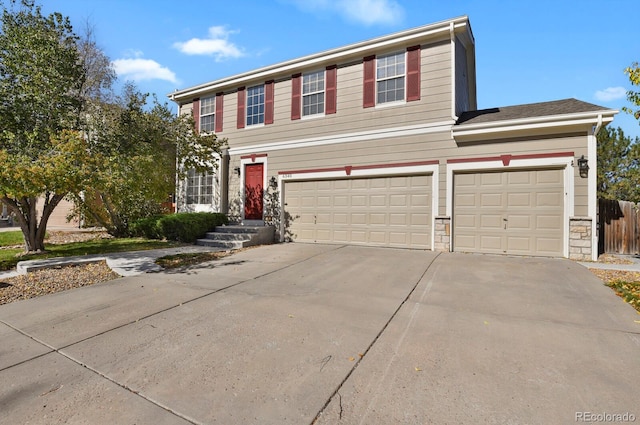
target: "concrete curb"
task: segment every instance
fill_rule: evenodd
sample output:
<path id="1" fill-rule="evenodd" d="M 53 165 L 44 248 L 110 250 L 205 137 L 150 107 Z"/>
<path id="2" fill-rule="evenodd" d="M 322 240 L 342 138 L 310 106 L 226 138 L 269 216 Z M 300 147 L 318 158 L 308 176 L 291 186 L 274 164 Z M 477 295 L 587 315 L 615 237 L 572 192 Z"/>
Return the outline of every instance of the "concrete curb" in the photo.
<path id="1" fill-rule="evenodd" d="M 156 259 L 164 256 L 184 253 L 211 252 L 224 251 L 227 249 L 192 245 L 188 246 L 139 251 L 132 251 L 112 253 L 100 255 L 94 255 L 67 257 L 59 257 L 47 259 L 20 261 L 17 265 L 15 271 L 0 272 L 0 279 L 13 277 L 26 274 L 33 271 L 64 266 L 75 265 L 82 265 L 106 261 L 108 266 L 115 272 L 121 276 L 134 276 L 150 272 L 155 272 L 163 270 L 159 265 L 155 264 Z"/>

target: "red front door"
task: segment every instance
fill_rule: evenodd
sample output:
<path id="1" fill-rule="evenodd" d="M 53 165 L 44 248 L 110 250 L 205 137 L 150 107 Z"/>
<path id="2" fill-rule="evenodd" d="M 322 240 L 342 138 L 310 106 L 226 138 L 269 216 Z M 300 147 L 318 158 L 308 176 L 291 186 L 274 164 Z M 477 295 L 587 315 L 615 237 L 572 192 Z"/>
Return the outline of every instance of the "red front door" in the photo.
<path id="1" fill-rule="evenodd" d="M 244 218 L 248 220 L 263 220 L 263 166 L 262 162 L 257 164 L 249 164 L 245 166 L 245 183 L 244 206 Z"/>

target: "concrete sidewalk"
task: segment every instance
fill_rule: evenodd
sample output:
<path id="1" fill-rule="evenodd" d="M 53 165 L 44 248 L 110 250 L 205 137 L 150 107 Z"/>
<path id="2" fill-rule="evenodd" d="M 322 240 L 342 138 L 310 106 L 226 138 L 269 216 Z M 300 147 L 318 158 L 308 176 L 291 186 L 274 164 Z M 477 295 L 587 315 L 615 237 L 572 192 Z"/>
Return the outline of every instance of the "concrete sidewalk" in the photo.
<path id="1" fill-rule="evenodd" d="M 640 416 L 637 400 L 637 386 L 640 376 L 640 316 L 583 267 L 569 260 L 467 255 L 410 250 L 328 245 L 280 244 L 249 250 L 183 271 L 145 274 L 0 306 L 0 423 L 137 424 L 440 424 L 515 423 L 538 424 L 572 423 L 585 412 Z"/>

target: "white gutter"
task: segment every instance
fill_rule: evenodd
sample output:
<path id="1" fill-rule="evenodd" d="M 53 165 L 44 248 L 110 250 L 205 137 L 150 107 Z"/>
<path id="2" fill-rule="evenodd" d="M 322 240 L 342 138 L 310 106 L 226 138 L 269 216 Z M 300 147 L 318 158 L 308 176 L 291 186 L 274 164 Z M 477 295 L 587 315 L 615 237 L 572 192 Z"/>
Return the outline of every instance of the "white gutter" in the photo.
<path id="1" fill-rule="evenodd" d="M 592 236 L 591 241 L 592 253 L 591 257 L 592 261 L 597 261 L 598 255 L 598 236 L 597 232 L 598 226 L 597 203 L 597 135 L 603 124 L 603 119 L 602 114 L 599 114 L 597 122 L 591 133 L 588 136 L 588 142 L 587 157 L 591 165 L 591 171 L 588 175 L 588 214 L 591 218 L 591 230 Z"/>
<path id="2" fill-rule="evenodd" d="M 464 135 L 483 134 L 482 130 L 505 131 L 508 127 L 509 131 L 513 128 L 518 129 L 524 129 L 533 128 L 537 124 L 547 124 L 560 121 L 576 121 L 576 124 L 584 124 L 592 122 L 598 118 L 602 119 L 604 112 L 608 115 L 603 121 L 609 122 L 613 120 L 613 115 L 620 111 L 614 110 L 607 110 L 609 111 L 576 113 L 558 115 L 551 115 L 538 117 L 524 118 L 511 120 L 486 122 L 474 124 L 461 124 L 456 126 L 452 129 L 455 135 Z"/>
<path id="3" fill-rule="evenodd" d="M 407 44 L 414 40 L 437 35 L 444 32 L 450 32 L 451 28 L 455 29 L 468 27 L 468 16 L 462 16 L 451 20 L 439 22 L 366 41 L 361 42 L 287 61 L 217 80 L 168 94 L 167 97 L 174 101 L 187 100 L 202 93 L 227 89 L 234 89 L 252 81 L 270 79 L 277 75 L 286 75 L 300 69 L 314 67 L 324 63 L 336 62 L 351 56 L 364 55 L 370 52 L 392 47 L 399 44 Z"/>

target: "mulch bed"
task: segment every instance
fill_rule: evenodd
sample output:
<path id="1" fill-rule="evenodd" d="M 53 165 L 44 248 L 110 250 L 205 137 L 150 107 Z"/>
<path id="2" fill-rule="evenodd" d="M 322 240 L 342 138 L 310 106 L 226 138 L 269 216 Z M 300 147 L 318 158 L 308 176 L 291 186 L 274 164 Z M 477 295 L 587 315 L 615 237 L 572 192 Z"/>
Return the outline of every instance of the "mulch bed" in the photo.
<path id="1" fill-rule="evenodd" d="M 41 270 L 18 276 L 0 280 L 0 305 L 31 298 L 107 281 L 121 277 L 107 266 L 106 261 L 102 262 L 76 266 L 68 266 Z"/>

